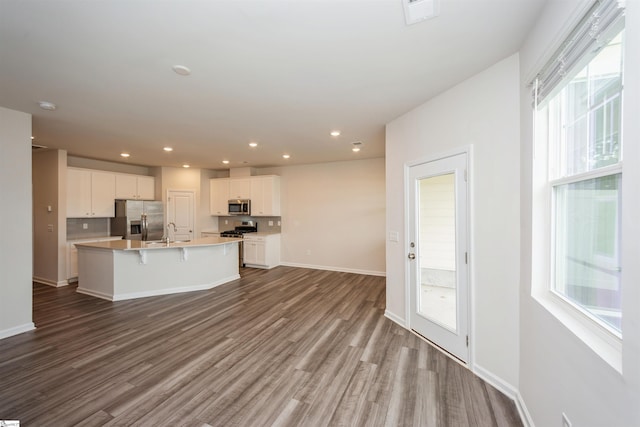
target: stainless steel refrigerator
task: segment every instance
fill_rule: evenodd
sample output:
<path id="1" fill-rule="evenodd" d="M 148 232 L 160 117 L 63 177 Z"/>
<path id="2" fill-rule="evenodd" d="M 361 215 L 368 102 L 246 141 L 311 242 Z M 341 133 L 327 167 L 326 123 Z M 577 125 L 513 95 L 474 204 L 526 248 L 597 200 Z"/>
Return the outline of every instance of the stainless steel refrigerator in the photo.
<path id="1" fill-rule="evenodd" d="M 111 219 L 111 236 L 123 236 L 124 239 L 131 240 L 140 240 L 149 241 L 162 239 L 164 232 L 164 220 L 163 203 L 159 201 L 119 200 L 115 200 L 115 217 Z"/>

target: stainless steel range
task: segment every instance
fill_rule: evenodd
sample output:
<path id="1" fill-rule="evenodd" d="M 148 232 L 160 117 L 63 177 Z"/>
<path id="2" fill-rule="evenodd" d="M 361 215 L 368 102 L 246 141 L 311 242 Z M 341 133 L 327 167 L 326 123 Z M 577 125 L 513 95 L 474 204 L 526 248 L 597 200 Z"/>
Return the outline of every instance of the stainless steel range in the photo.
<path id="1" fill-rule="evenodd" d="M 257 232 L 257 224 L 253 221 L 237 221 L 235 225 L 234 229 L 221 232 L 220 235 L 222 237 L 226 237 L 243 238 L 243 234 Z M 239 257 L 239 266 L 244 268 L 243 255 L 243 243 L 242 241 L 238 243 Z"/>

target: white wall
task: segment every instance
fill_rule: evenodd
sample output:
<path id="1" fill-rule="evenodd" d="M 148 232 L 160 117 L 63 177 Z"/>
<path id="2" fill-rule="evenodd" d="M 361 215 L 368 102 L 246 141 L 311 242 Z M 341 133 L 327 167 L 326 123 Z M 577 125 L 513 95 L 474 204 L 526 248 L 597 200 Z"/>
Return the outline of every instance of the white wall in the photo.
<path id="1" fill-rule="evenodd" d="M 34 281 L 55 286 L 67 285 L 66 268 L 67 242 L 66 217 L 66 178 L 67 156 L 65 150 L 39 150 L 32 153 L 33 203 L 33 252 L 34 260 L 33 271 Z M 52 232 L 48 227 L 52 225 Z M 47 207 L 51 207 L 50 212 Z"/>
<path id="2" fill-rule="evenodd" d="M 640 425 L 640 311 L 638 306 L 640 299 L 640 264 L 637 259 L 640 252 L 640 193 L 637 188 L 640 177 L 638 162 L 640 158 L 640 77 L 640 3 L 636 0 L 627 1 L 626 26 L 624 121 L 624 148 L 625 164 L 623 172 L 623 237 L 622 258 L 623 318 L 622 375 L 614 370 L 545 309 L 531 297 L 532 219 L 531 215 L 532 155 L 532 116 L 530 90 L 526 85 L 573 26 L 588 4 L 577 0 L 551 0 L 546 6 L 537 24 L 526 41 L 520 53 L 522 77 L 520 82 L 521 98 L 521 216 L 522 238 L 521 244 L 520 345 L 520 393 L 532 420 L 538 426 L 561 426 L 561 413 L 565 412 L 574 426 L 610 426 L 623 427 Z"/>
<path id="3" fill-rule="evenodd" d="M 384 158 L 261 169 L 259 175 L 281 175 L 282 218 L 281 235 L 281 260 L 283 264 L 305 267 L 379 275 L 385 275 L 385 179 Z"/>
<path id="4" fill-rule="evenodd" d="M 405 208 L 403 170 L 404 164 L 473 144 L 474 155 L 471 178 L 472 194 L 472 214 L 471 279 L 473 298 L 472 356 L 475 370 L 489 376 L 504 389 L 514 394 L 518 384 L 518 357 L 519 199 L 519 69 L 518 56 L 514 55 L 454 87 L 388 124 L 386 137 L 387 232 L 398 231 L 401 237 L 399 242 L 387 242 L 387 315 L 401 323 L 405 322 L 405 271 L 408 251 L 405 235 Z"/>
<path id="5" fill-rule="evenodd" d="M 32 225 L 31 150 L 31 115 L 0 107 L 0 146 L 2 150 L 0 157 L 0 197 L 3 202 L 0 211 L 0 223 L 2 227 L 0 239 L 0 338 L 2 338 L 33 329 L 32 314 Z"/>
<path id="6" fill-rule="evenodd" d="M 205 171 L 195 168 L 160 167 L 158 176 L 156 174 L 156 192 L 160 187 L 161 195 L 161 199 L 165 205 L 165 217 L 166 215 L 167 190 L 195 190 L 196 222 L 194 232 L 194 238 L 199 238 L 201 229 L 213 229 L 217 227 L 217 218 L 211 217 L 209 213 L 209 193 L 208 176 L 215 173 L 211 171 Z"/>

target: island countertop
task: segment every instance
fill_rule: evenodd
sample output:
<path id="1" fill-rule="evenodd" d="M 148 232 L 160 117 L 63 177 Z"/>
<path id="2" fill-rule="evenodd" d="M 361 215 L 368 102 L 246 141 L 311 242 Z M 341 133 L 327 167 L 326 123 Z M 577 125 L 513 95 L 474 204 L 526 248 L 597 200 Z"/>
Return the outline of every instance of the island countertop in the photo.
<path id="1" fill-rule="evenodd" d="M 180 248 L 220 245 L 242 241 L 242 238 L 212 237 L 202 238 L 187 241 L 181 241 L 168 243 L 158 242 L 153 242 L 134 240 L 116 240 L 96 242 L 75 243 L 75 246 L 80 247 L 119 251 L 161 250 L 163 249 Z"/>

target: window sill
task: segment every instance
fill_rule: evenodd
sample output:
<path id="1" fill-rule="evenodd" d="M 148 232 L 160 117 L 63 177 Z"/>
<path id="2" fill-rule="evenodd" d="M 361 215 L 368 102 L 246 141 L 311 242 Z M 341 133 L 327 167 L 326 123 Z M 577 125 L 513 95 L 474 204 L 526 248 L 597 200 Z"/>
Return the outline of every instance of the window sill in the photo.
<path id="1" fill-rule="evenodd" d="M 539 303 L 553 316 L 609 365 L 620 374 L 622 374 L 622 340 L 604 329 L 582 314 L 570 304 L 549 291 L 543 291 L 531 296 Z"/>

